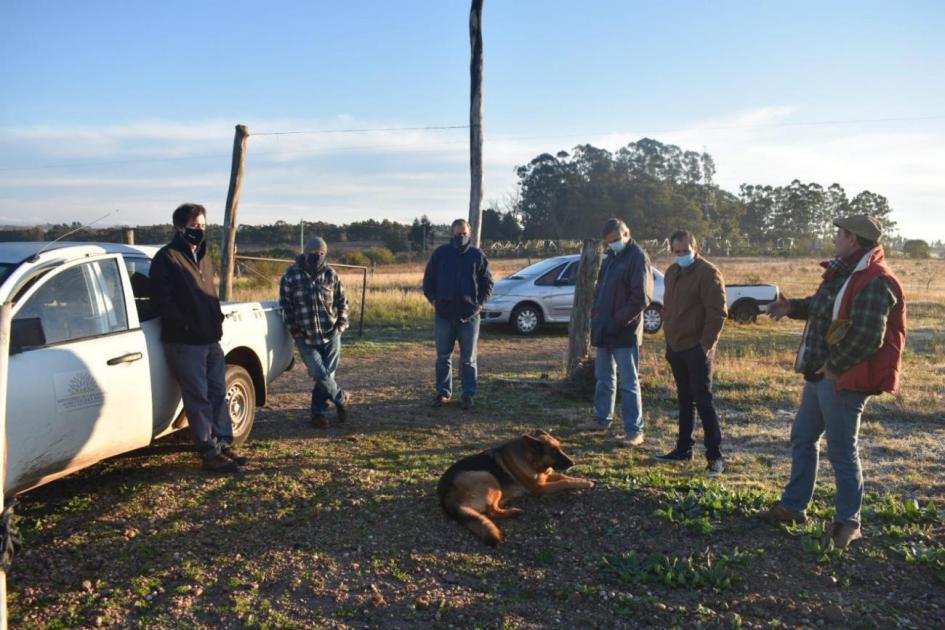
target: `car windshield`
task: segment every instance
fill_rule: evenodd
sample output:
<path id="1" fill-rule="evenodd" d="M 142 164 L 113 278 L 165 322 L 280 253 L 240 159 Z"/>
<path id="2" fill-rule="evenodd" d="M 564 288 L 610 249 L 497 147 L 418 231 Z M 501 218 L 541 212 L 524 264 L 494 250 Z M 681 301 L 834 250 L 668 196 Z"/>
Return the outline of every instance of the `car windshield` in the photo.
<path id="1" fill-rule="evenodd" d="M 539 261 L 522 269 L 507 277 L 507 279 L 522 279 L 537 276 L 542 274 L 562 263 L 562 258 L 552 258 Z"/>

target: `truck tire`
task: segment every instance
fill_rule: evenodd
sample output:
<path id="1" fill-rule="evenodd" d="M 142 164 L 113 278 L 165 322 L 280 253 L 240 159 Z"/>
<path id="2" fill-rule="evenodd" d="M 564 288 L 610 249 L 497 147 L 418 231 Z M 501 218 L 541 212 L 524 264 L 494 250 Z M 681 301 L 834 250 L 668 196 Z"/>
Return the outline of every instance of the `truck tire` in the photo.
<path id="1" fill-rule="evenodd" d="M 657 304 L 650 304 L 643 310 L 643 324 L 644 332 L 650 334 L 654 334 L 660 330 L 662 326 L 662 322 L 661 305 Z"/>
<path id="2" fill-rule="evenodd" d="M 256 411 L 256 396 L 253 381 L 247 370 L 237 364 L 227 364 L 226 369 L 226 403 L 231 418 L 233 430 L 233 441 L 236 446 L 242 445 L 248 438 L 252 429 Z"/>
<path id="3" fill-rule="evenodd" d="M 757 304 L 753 299 L 743 299 L 735 304 L 732 308 L 731 316 L 736 322 L 743 323 L 752 323 L 756 321 L 759 312 Z"/>
<path id="4" fill-rule="evenodd" d="M 542 324 L 543 320 L 542 314 L 540 308 L 531 303 L 525 303 L 516 306 L 511 315 L 510 322 L 514 330 L 519 334 L 525 336 L 531 335 L 538 331 Z"/>

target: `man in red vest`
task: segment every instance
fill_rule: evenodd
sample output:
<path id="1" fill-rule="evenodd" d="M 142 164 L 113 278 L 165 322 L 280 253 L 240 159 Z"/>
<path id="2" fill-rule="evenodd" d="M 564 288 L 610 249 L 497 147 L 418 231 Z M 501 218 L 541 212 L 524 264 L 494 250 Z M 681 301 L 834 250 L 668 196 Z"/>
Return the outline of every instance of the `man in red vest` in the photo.
<path id="1" fill-rule="evenodd" d="M 792 460 L 791 476 L 779 503 L 759 515 L 761 519 L 771 524 L 806 522 L 806 508 L 812 497 L 816 481 L 820 438 L 826 432 L 828 457 L 834 469 L 836 485 L 836 516 L 830 535 L 836 547 L 844 548 L 861 536 L 860 516 L 863 494 L 863 481 L 858 452 L 858 436 L 861 415 L 869 395 L 899 392 L 902 357 L 906 333 L 906 307 L 900 283 L 886 262 L 883 248 L 879 243 L 882 236 L 882 225 L 873 217 L 858 215 L 836 220 L 835 259 L 821 264 L 825 269 L 822 282 L 814 295 L 806 298 L 788 300 L 781 296 L 769 306 L 769 315 L 777 320 L 785 316 L 807 322 L 794 367 L 805 379 L 801 402 L 791 430 Z"/>

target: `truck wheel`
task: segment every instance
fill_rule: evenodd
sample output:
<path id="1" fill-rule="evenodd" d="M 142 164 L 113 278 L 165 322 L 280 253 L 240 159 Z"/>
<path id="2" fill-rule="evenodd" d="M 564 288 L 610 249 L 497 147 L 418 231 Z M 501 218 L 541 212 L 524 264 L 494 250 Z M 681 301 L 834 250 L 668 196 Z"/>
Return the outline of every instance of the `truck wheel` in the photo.
<path id="1" fill-rule="evenodd" d="M 643 314 L 643 323 L 644 331 L 649 334 L 653 334 L 659 331 L 662 326 L 662 322 L 661 305 L 651 304 L 644 309 Z"/>
<path id="2" fill-rule="evenodd" d="M 523 304 L 518 306 L 513 310 L 510 320 L 513 328 L 518 334 L 527 336 L 533 334 L 540 328 L 542 321 L 542 316 L 538 307 L 532 304 Z"/>
<path id="3" fill-rule="evenodd" d="M 252 428 L 256 411 L 256 395 L 252 379 L 247 371 L 243 367 L 229 363 L 226 367 L 226 401 L 232 424 L 234 445 L 241 445 L 247 440 Z"/>
<path id="4" fill-rule="evenodd" d="M 752 323 L 757 320 L 758 310 L 757 304 L 752 300 L 748 300 L 737 303 L 733 308 L 731 316 L 736 322 L 743 323 Z"/>

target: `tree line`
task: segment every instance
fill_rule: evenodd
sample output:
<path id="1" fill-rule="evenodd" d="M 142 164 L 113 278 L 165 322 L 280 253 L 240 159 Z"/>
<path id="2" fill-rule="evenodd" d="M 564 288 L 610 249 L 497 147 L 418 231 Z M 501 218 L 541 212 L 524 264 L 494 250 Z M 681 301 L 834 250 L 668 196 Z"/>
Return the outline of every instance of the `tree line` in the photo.
<path id="1" fill-rule="evenodd" d="M 866 190 L 850 197 L 839 184 L 824 185 L 796 180 L 786 185 L 742 184 L 737 192 L 725 191 L 714 182 L 715 164 L 709 153 L 690 151 L 646 137 L 612 152 L 586 144 L 554 154 L 543 153 L 518 168 L 517 198 L 498 217 L 500 225 L 517 223 L 525 239 L 593 238 L 606 218 L 617 216 L 628 222 L 637 238 L 662 240 L 675 229 L 686 228 L 705 239 L 737 249 L 746 246 L 789 242 L 796 246 L 819 243 L 833 232 L 833 219 L 852 213 L 866 213 L 878 217 L 890 231 L 895 227 L 889 203 L 885 196 Z"/>

